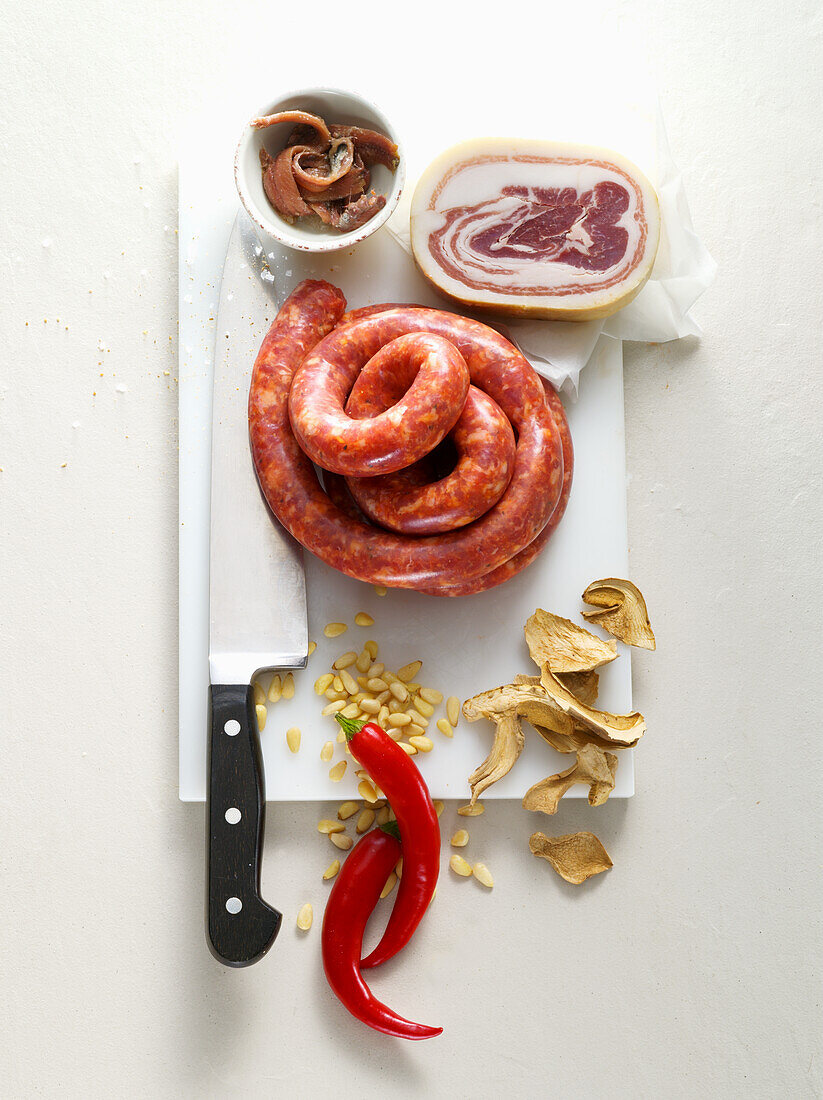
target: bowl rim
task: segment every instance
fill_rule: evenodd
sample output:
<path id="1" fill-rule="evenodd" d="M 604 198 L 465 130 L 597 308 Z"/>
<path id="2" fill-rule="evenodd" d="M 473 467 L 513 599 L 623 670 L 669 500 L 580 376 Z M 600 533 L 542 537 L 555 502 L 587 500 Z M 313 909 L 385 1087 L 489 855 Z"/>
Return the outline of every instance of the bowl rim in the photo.
<path id="1" fill-rule="evenodd" d="M 342 97 L 367 108 L 380 122 L 385 132 L 398 147 L 398 162 L 391 189 L 387 195 L 385 207 L 362 226 L 344 233 L 326 236 L 318 234 L 316 240 L 309 241 L 293 237 L 272 219 L 262 219 L 246 188 L 246 175 L 241 167 L 241 158 L 253 136 L 261 131 L 254 131 L 246 121 L 236 146 L 234 160 L 234 181 L 241 203 L 249 217 L 260 231 L 280 244 L 298 251 L 320 253 L 337 251 L 357 244 L 381 228 L 397 207 L 405 185 L 405 158 L 396 130 L 380 107 L 368 98 L 349 89 L 326 86 L 314 86 L 284 92 L 248 118 L 249 119 L 275 113 L 283 108 L 285 102 L 303 97 L 320 97 L 330 94 Z"/>

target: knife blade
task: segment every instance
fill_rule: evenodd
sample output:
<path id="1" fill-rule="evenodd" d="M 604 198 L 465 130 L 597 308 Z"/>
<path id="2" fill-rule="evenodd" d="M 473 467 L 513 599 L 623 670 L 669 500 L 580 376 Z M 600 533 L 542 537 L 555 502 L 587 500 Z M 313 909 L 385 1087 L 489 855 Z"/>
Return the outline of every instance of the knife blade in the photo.
<path id="1" fill-rule="evenodd" d="M 209 597 L 210 726 L 207 809 L 207 940 L 214 956 L 228 966 L 246 966 L 260 959 L 272 944 L 280 926 L 281 914 L 261 898 L 260 871 L 265 809 L 264 771 L 251 682 L 259 670 L 305 668 L 308 650 L 306 591 L 301 547 L 272 518 L 258 486 L 249 449 L 247 407 L 251 370 L 260 344 L 277 310 L 272 279 L 248 217 L 240 210 L 234 225 L 224 266 L 218 310 L 213 394 Z"/>

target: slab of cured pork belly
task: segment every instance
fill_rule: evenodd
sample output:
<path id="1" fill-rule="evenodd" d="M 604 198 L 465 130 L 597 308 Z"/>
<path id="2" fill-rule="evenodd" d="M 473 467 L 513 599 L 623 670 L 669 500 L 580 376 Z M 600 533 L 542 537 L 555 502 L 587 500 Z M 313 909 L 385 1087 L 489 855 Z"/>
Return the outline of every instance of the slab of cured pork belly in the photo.
<path id="1" fill-rule="evenodd" d="M 622 155 L 600 148 L 563 143 L 512 139 L 479 139 L 454 146 L 438 157 L 425 171 L 416 188 L 411 208 L 411 243 L 416 262 L 427 279 L 446 295 L 472 308 L 509 314 L 567 320 L 587 320 L 615 313 L 635 297 L 651 274 L 660 235 L 660 215 L 656 192 L 642 173 Z"/>

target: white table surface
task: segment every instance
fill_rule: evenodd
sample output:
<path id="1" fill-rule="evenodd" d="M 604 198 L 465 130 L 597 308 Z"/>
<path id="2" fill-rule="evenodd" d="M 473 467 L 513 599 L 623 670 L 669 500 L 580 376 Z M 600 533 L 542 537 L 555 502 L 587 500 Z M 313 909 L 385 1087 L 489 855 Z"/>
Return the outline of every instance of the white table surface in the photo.
<path id="1" fill-rule="evenodd" d="M 446 1096 L 765 1097 L 821 1096 L 820 737 L 821 343 L 820 64 L 821 26 L 816 4 L 746 2 L 594 0 L 580 26 L 545 4 L 509 8 L 500 27 L 470 15 L 476 6 L 414 4 L 414 20 L 392 34 L 379 13 L 316 3 L 305 17 L 263 3 L 47 1 L 6 10 L 0 69 L 3 354 L 0 358 L 0 715 L 4 748 L 0 780 L 0 956 L 2 960 L 0 1094 L 11 1097 Z M 634 695 L 650 729 L 637 755 L 637 797 L 594 810 L 578 800 L 544 821 L 508 801 L 470 823 L 472 852 L 494 871 L 494 891 L 445 875 L 431 914 L 409 950 L 374 980 L 375 990 L 401 1012 L 447 1027 L 439 1041 L 405 1046 L 364 1030 L 329 996 L 319 962 L 319 925 L 329 844 L 314 831 L 316 806 L 270 806 L 263 882 L 286 917 L 280 939 L 263 963 L 240 973 L 221 968 L 206 951 L 203 936 L 203 809 L 177 800 L 176 152 L 185 123 L 210 102 L 254 107 L 282 87 L 353 79 L 392 115 L 440 108 L 468 112 L 489 85 L 513 99 L 541 94 L 541 66 L 573 45 L 586 81 L 599 51 L 657 74 L 674 152 L 684 171 L 696 224 L 720 265 L 718 281 L 697 310 L 707 335 L 675 345 L 625 349 L 631 574 L 647 595 L 660 649 L 634 658 Z M 538 826 L 557 833 L 592 827 L 606 843 L 616 867 L 579 889 L 567 885 L 527 852 L 527 836 Z M 294 914 L 309 899 L 318 918 L 307 938 L 294 931 Z"/>

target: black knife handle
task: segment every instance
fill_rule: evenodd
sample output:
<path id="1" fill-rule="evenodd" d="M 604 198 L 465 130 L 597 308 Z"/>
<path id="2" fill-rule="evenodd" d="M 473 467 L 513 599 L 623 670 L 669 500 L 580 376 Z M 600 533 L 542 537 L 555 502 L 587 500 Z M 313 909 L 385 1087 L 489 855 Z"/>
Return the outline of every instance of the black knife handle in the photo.
<path id="1" fill-rule="evenodd" d="M 213 956 L 228 966 L 240 967 L 252 964 L 266 953 L 278 933 L 282 916 L 260 897 L 260 876 L 265 807 L 263 764 L 251 685 L 212 685 L 210 689 L 211 730 L 210 740 L 207 809 L 207 938 Z"/>

